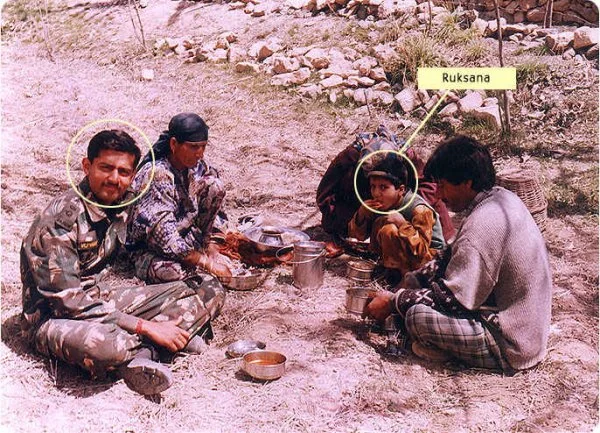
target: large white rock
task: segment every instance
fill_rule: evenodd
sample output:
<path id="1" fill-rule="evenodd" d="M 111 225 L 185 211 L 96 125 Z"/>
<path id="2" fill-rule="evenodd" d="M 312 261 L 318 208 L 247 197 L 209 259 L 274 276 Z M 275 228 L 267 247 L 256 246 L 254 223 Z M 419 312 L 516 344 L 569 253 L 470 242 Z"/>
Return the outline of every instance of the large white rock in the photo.
<path id="1" fill-rule="evenodd" d="M 586 26 L 578 28 L 574 33 L 573 49 L 577 50 L 589 47 L 599 42 L 599 28 L 591 28 Z"/>
<path id="2" fill-rule="evenodd" d="M 565 32 L 561 32 L 557 34 L 551 34 L 547 35 L 545 39 L 545 43 L 546 47 L 555 53 L 561 54 L 567 50 L 573 44 L 574 38 L 574 32 L 567 31 Z"/>
<path id="3" fill-rule="evenodd" d="M 375 90 L 374 90 L 372 94 L 373 96 L 373 102 L 375 105 L 384 106 L 389 106 L 393 104 L 394 100 L 394 96 L 390 93 L 385 91 Z"/>
<path id="4" fill-rule="evenodd" d="M 281 86 L 288 87 L 293 85 L 297 85 L 305 83 L 310 77 L 310 68 L 300 68 L 299 70 L 289 73 L 276 75 L 272 77 L 270 83 L 274 86 Z"/>
<path id="5" fill-rule="evenodd" d="M 298 9 L 307 8 L 308 4 L 309 4 L 309 0 L 286 0 L 285 5 L 286 6 L 293 9 Z"/>
<path id="6" fill-rule="evenodd" d="M 344 80 L 344 83 L 343 83 L 346 87 L 355 88 L 359 87 L 358 77 L 356 76 L 351 76 Z"/>
<path id="7" fill-rule="evenodd" d="M 496 19 L 488 21 L 488 25 L 485 31 L 484 36 L 488 37 L 495 36 L 497 32 L 498 29 L 497 20 Z M 501 28 L 502 28 L 506 26 L 507 22 L 505 18 L 500 18 L 500 24 Z"/>
<path id="8" fill-rule="evenodd" d="M 391 86 L 388 82 L 384 81 L 373 85 L 372 89 L 378 91 L 390 91 L 391 87 Z"/>
<path id="9" fill-rule="evenodd" d="M 355 90 L 353 95 L 355 103 L 360 106 L 365 105 L 372 102 L 373 98 L 373 91 L 370 89 L 361 89 Z"/>
<path id="10" fill-rule="evenodd" d="M 235 66 L 235 72 L 242 73 L 254 73 L 256 74 L 260 72 L 260 65 L 250 62 L 238 62 Z"/>
<path id="11" fill-rule="evenodd" d="M 318 69 L 322 69 L 327 68 L 330 64 L 330 58 L 326 50 L 319 48 L 313 48 L 304 54 L 304 56 L 312 66 L 313 68 Z"/>
<path id="12" fill-rule="evenodd" d="M 382 19 L 387 18 L 394 15 L 401 15 L 410 16 L 414 15 L 417 7 L 417 2 L 414 0 L 383 0 L 379 6 L 377 10 L 377 14 L 378 18 Z"/>
<path id="13" fill-rule="evenodd" d="M 255 4 L 253 11 L 251 12 L 251 16 L 254 17 L 260 17 L 264 16 L 271 11 L 267 4 L 257 4 L 256 6 Z"/>
<path id="14" fill-rule="evenodd" d="M 480 35 L 484 35 L 488 26 L 488 22 L 480 18 L 477 18 L 472 22 L 471 27 L 473 29 Z"/>
<path id="15" fill-rule="evenodd" d="M 377 61 L 374 57 L 368 56 L 359 59 L 355 61 L 352 65 L 354 69 L 357 69 L 362 76 L 368 77 L 371 71 L 377 65 Z"/>
<path id="16" fill-rule="evenodd" d="M 304 84 L 299 87 L 297 91 L 301 96 L 308 97 L 312 99 L 315 99 L 319 97 L 322 93 L 322 88 L 317 84 Z"/>
<path id="17" fill-rule="evenodd" d="M 389 63 L 395 60 L 399 57 L 395 49 L 389 45 L 385 44 L 380 44 L 372 48 L 372 55 L 377 59 L 380 64 L 384 66 Z"/>
<path id="18" fill-rule="evenodd" d="M 461 98 L 457 103 L 458 107 L 461 113 L 469 113 L 475 109 L 481 106 L 483 102 L 483 98 L 480 93 L 476 92 L 472 92 Z"/>
<path id="19" fill-rule="evenodd" d="M 376 67 L 372 69 L 371 70 L 369 74 L 369 78 L 373 79 L 374 81 L 379 82 L 387 81 L 387 78 L 384 69 L 381 67 Z"/>
<path id="20" fill-rule="evenodd" d="M 444 117 L 454 116 L 458 111 L 458 106 L 456 103 L 452 102 L 444 107 L 438 112 L 439 116 L 443 118 Z"/>
<path id="21" fill-rule="evenodd" d="M 273 73 L 278 74 L 287 73 L 295 71 L 300 68 L 300 62 L 295 58 L 289 58 L 285 56 L 280 54 L 275 54 L 277 55 L 272 56 L 273 61 L 272 66 Z"/>
<path id="22" fill-rule="evenodd" d="M 321 80 L 319 84 L 324 88 L 326 89 L 339 86 L 344 82 L 343 78 L 337 75 L 333 75 L 329 77 L 322 80 Z"/>
<path id="23" fill-rule="evenodd" d="M 272 40 L 256 42 L 252 45 L 249 50 L 249 55 L 257 60 L 262 61 L 276 52 L 280 51 L 284 47 L 282 47 L 277 39 L 270 39 Z"/>
<path id="24" fill-rule="evenodd" d="M 440 98 L 438 95 L 433 95 L 427 102 L 424 106 L 425 110 L 426 110 L 429 112 L 435 105 L 438 102 Z"/>
<path id="25" fill-rule="evenodd" d="M 320 70 L 321 75 L 325 78 L 334 75 L 338 75 L 343 78 L 347 78 L 354 75 L 358 76 L 359 74 L 358 70 L 354 69 L 351 62 L 344 59 L 334 58 L 328 68 Z"/>
<path id="26" fill-rule="evenodd" d="M 501 126 L 499 107 L 496 104 L 495 106 L 481 107 L 474 108 L 470 113 L 475 117 L 486 121 L 495 128 L 500 130 Z"/>
<path id="27" fill-rule="evenodd" d="M 300 47 L 296 47 L 288 51 L 288 55 L 292 57 L 299 57 L 303 56 L 312 49 L 315 47 L 313 46 L 304 46 Z"/>
<path id="28" fill-rule="evenodd" d="M 359 77 L 358 80 L 359 85 L 363 87 L 370 87 L 374 85 L 375 83 L 375 81 L 368 77 L 366 77 L 362 76 L 364 77 Z"/>
<path id="29" fill-rule="evenodd" d="M 395 99 L 398 103 L 403 111 L 403 112 L 408 113 L 415 109 L 418 104 L 416 95 L 414 91 L 409 88 L 405 88 L 395 96 Z"/>
<path id="30" fill-rule="evenodd" d="M 220 48 L 208 53 L 207 52 L 207 56 L 208 60 L 214 63 L 226 63 L 228 60 L 228 51 Z"/>
<path id="31" fill-rule="evenodd" d="M 232 45 L 229 50 L 228 53 L 228 59 L 230 63 L 236 63 L 241 62 L 245 60 L 247 56 L 247 51 L 243 48 L 239 46 L 236 45 Z"/>
<path id="32" fill-rule="evenodd" d="M 485 98 L 483 101 L 482 106 L 486 107 L 489 106 L 498 105 L 498 98 L 494 97 L 488 97 L 490 98 Z"/>

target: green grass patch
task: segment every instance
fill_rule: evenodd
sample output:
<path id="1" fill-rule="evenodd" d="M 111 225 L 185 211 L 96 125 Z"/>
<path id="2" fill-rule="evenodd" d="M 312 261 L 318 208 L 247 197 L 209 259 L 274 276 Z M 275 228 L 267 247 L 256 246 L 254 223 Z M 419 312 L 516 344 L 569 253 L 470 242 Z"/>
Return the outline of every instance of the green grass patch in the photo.
<path id="1" fill-rule="evenodd" d="M 591 167 L 582 172 L 577 172 L 561 166 L 560 175 L 551 182 L 547 191 L 548 209 L 549 215 L 554 217 L 567 215 L 578 214 L 584 215 L 588 214 L 593 215 L 597 215 L 598 211 L 598 171 L 596 167 Z"/>
<path id="2" fill-rule="evenodd" d="M 516 66 L 517 83 L 520 85 L 524 85 L 529 86 L 546 79 L 550 76 L 550 69 L 548 65 L 537 60 L 533 60 L 520 64 Z"/>
<path id="3" fill-rule="evenodd" d="M 474 40 L 469 42 L 465 49 L 464 55 L 463 57 L 465 61 L 470 62 L 475 62 L 484 58 L 488 55 L 488 48 L 486 44 L 481 40 Z"/>
<path id="4" fill-rule="evenodd" d="M 390 82 L 390 84 L 414 82 L 417 76 L 417 69 L 420 67 L 429 67 L 446 66 L 445 60 L 441 57 L 439 45 L 432 39 L 422 34 L 418 34 L 404 38 L 398 43 L 396 50 L 399 56 L 384 66 Z"/>

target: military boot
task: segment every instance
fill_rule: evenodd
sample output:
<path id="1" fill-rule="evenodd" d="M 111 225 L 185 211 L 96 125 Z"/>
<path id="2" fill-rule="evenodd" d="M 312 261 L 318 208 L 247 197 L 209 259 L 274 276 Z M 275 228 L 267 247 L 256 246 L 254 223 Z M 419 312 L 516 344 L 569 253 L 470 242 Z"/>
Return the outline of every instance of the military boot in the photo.
<path id="1" fill-rule="evenodd" d="M 172 374 L 169 368 L 165 365 L 152 360 L 152 352 L 146 348 L 142 348 L 131 361 L 119 367 L 118 372 L 120 376 L 131 390 L 143 395 L 152 395 L 161 393 L 170 387 L 173 383 Z"/>

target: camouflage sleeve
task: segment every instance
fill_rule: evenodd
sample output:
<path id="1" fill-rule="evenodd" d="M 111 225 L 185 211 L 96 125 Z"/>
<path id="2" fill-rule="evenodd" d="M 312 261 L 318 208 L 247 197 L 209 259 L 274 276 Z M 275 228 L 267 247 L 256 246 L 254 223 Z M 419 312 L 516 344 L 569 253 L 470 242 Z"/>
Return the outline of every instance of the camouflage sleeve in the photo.
<path id="1" fill-rule="evenodd" d="M 165 172 L 157 168 L 154 178 L 146 194 L 141 197 L 134 212 L 130 230 L 133 238 L 145 239 L 145 243 L 165 256 L 172 259 L 181 260 L 194 250 L 194 245 L 180 235 L 175 215 L 178 207 L 173 179 Z"/>
<path id="2" fill-rule="evenodd" d="M 113 303 L 92 298 L 81 284 L 80 267 L 77 245 L 77 223 L 69 230 L 53 225 L 43 226 L 26 250 L 33 279 L 41 296 L 46 299 L 53 317 L 76 320 L 87 320 L 92 319 L 104 322 L 113 322 L 128 330 L 134 330 L 136 319 L 116 310 Z"/>

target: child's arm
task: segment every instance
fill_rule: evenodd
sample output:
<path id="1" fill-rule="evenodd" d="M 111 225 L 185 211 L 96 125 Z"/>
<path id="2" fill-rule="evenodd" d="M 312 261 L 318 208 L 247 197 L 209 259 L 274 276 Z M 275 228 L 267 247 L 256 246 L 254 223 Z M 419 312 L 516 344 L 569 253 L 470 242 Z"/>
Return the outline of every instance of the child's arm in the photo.
<path id="1" fill-rule="evenodd" d="M 408 221 L 404 220 L 401 224 L 397 224 L 399 235 L 407 240 L 411 248 L 413 254 L 418 257 L 425 257 L 429 252 L 433 231 L 433 227 L 435 223 L 435 218 L 433 212 L 427 206 L 419 205 L 414 210 L 412 220 Z"/>

